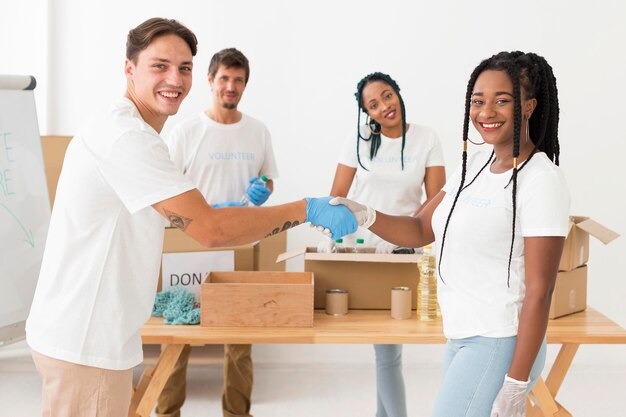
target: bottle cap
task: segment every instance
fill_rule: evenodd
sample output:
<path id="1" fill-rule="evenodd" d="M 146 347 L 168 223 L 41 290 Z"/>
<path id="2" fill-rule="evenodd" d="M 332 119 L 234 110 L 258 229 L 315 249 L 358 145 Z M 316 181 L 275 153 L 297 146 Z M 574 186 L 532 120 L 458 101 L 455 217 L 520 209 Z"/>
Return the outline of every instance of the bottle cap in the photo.
<path id="1" fill-rule="evenodd" d="M 262 175 L 260 178 L 263 182 L 267 182 L 269 180 L 266 176 Z"/>
<path id="2" fill-rule="evenodd" d="M 341 238 L 337 239 L 334 241 L 337 243 L 343 243 L 343 239 Z"/>
<path id="3" fill-rule="evenodd" d="M 356 241 L 357 244 L 362 244 L 364 243 L 364 239 L 362 238 L 357 238 Z"/>

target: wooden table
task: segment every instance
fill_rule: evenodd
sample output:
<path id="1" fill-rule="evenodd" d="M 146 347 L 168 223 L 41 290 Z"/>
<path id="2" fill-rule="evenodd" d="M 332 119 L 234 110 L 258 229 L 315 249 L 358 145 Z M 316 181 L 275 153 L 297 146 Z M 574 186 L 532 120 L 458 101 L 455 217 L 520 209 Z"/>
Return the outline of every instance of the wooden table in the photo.
<path id="1" fill-rule="evenodd" d="M 407 320 L 393 320 L 388 310 L 351 310 L 348 315 L 339 317 L 328 316 L 322 311 L 315 311 L 315 326 L 311 328 L 263 328 L 180 326 L 164 325 L 160 318 L 151 318 L 141 330 L 143 344 L 166 344 L 155 367 L 146 369 L 137 386 L 131 402 L 129 417 L 148 417 L 173 368 L 185 345 L 226 344 L 441 344 L 447 342 L 442 332 L 442 321 L 421 322 L 414 318 Z M 548 344 L 560 344 L 561 348 L 546 380 L 540 379 L 531 392 L 537 405 L 528 407 L 527 416 L 566 417 L 571 415 L 555 398 L 572 362 L 578 348 L 582 344 L 626 344 L 626 330 L 592 308 L 585 311 L 550 321 L 547 332 Z"/>

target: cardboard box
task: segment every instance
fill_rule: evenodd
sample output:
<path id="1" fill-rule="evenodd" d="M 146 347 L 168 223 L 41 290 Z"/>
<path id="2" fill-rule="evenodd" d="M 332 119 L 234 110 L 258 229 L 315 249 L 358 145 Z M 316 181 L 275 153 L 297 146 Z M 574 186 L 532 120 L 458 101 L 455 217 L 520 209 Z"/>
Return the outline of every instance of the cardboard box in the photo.
<path id="1" fill-rule="evenodd" d="M 254 247 L 253 260 L 253 270 L 258 271 L 285 271 L 285 263 L 275 263 L 278 256 L 286 251 L 287 245 L 287 232 L 282 232 L 267 238 L 263 239 L 253 246 Z"/>
<path id="2" fill-rule="evenodd" d="M 589 258 L 589 235 L 594 236 L 604 244 L 608 244 L 619 236 L 617 233 L 596 222 L 588 217 L 578 216 L 570 216 L 570 230 L 566 238 L 562 255 L 559 266 L 559 271 L 568 271 L 573 270 L 587 263 Z"/>
<path id="3" fill-rule="evenodd" d="M 66 150 L 72 138 L 71 136 L 42 136 L 41 138 L 42 150 L 50 202 L 52 208 L 55 198 L 57 185 L 63 162 Z"/>
<path id="4" fill-rule="evenodd" d="M 224 262 L 217 262 L 223 265 L 230 262 L 230 267 L 216 269 L 220 271 L 251 271 L 264 269 L 270 271 L 284 271 L 285 264 L 276 264 L 275 258 L 286 249 L 286 233 L 277 234 L 252 244 L 229 247 L 207 248 L 177 228 L 165 228 L 163 251 L 164 257 L 162 264 L 158 290 L 171 285 L 172 276 L 163 276 L 164 261 L 173 262 L 177 261 L 170 256 L 167 260 L 165 254 L 180 254 L 180 258 L 184 261 L 184 257 L 191 253 L 214 253 L 218 252 L 224 257 L 232 259 Z M 185 274 L 185 280 L 177 283 L 186 287 L 195 293 L 199 295 L 201 280 L 210 270 L 198 270 L 190 266 L 188 270 L 182 269 L 178 276 Z"/>
<path id="5" fill-rule="evenodd" d="M 588 267 L 585 265 L 570 271 L 564 271 L 558 272 L 554 291 L 552 296 L 551 305 L 548 318 L 553 319 L 566 315 L 585 310 L 587 303 L 587 279 Z"/>
<path id="6" fill-rule="evenodd" d="M 308 272 L 242 271 L 240 272 L 210 272 L 202 284 L 201 291 L 201 326 L 211 326 L 313 327 L 313 293 L 314 281 L 313 274 Z"/>
<path id="7" fill-rule="evenodd" d="M 242 270 L 285 271 L 285 265 L 276 263 L 276 257 L 286 250 L 287 234 L 283 232 L 261 240 L 255 243 L 251 244 L 232 247 L 218 248 L 207 248 L 180 230 L 180 229 L 169 227 L 165 229 L 163 253 L 198 252 L 203 251 L 235 250 L 235 270 Z"/>
<path id="8" fill-rule="evenodd" d="M 163 246 L 163 253 L 201 252 L 220 251 L 230 250 L 235 251 L 235 270 L 246 270 L 251 271 L 254 267 L 254 244 L 228 247 L 212 248 L 208 248 L 195 240 L 184 232 L 177 228 L 167 227 L 165 231 Z"/>
<path id="9" fill-rule="evenodd" d="M 280 262 L 298 256 L 304 256 L 304 270 L 313 273 L 315 277 L 315 291 L 314 304 L 316 309 L 325 309 L 325 296 L 326 290 L 334 288 L 349 290 L 349 309 L 391 309 L 391 288 L 398 286 L 405 286 L 412 289 L 412 309 L 416 309 L 417 291 L 417 285 L 419 278 L 419 272 L 417 265 L 420 254 L 330 253 L 317 253 L 316 248 L 307 248 L 281 254 L 276 262 Z"/>

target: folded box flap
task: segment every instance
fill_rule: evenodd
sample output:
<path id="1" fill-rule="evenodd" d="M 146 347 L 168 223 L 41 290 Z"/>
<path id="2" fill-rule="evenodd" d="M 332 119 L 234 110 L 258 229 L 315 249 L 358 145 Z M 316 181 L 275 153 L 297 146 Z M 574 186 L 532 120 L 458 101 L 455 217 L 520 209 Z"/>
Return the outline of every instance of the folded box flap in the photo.
<path id="1" fill-rule="evenodd" d="M 421 255 L 417 254 L 387 254 L 365 253 L 325 253 L 307 252 L 305 259 L 311 261 L 349 262 L 372 263 L 417 263 Z"/>
<path id="2" fill-rule="evenodd" d="M 587 219 L 583 221 L 576 224 L 577 227 L 583 230 L 596 238 L 606 245 L 621 235 L 598 223 L 592 219 Z"/>
<path id="3" fill-rule="evenodd" d="M 306 252 L 306 248 L 300 248 L 298 249 L 297 249 L 285 252 L 279 255 L 278 256 L 276 260 L 276 264 L 298 256 L 304 255 Z"/>
<path id="4" fill-rule="evenodd" d="M 299 256 L 305 255 L 305 260 L 312 261 L 352 262 L 366 262 L 389 263 L 416 263 L 421 255 L 417 254 L 386 254 L 364 253 L 317 253 L 316 248 L 302 248 L 286 252 L 279 255 L 276 261 L 278 263 Z"/>

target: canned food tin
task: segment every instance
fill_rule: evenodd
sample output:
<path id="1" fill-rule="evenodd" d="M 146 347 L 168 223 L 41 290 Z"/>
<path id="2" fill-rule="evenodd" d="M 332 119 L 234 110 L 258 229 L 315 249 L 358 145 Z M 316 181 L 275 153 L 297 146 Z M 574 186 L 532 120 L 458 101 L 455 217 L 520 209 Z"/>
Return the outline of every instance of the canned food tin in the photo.
<path id="1" fill-rule="evenodd" d="M 407 319 L 411 317 L 412 297 L 412 290 L 408 287 L 393 287 L 391 293 L 391 316 L 395 319 Z"/>
<path id="2" fill-rule="evenodd" d="M 335 316 L 339 316 L 344 315 L 348 313 L 348 299 L 349 291 L 342 289 L 330 289 L 326 291 L 326 314 Z"/>

